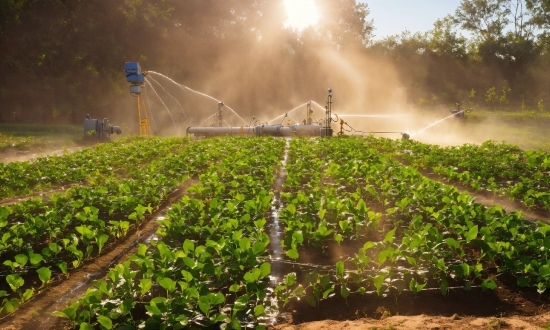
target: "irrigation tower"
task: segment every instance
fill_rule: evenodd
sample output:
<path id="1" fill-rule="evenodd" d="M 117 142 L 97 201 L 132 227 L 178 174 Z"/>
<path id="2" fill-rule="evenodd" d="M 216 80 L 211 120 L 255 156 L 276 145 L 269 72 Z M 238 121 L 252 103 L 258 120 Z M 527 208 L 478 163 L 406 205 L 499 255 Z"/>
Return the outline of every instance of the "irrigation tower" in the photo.
<path id="1" fill-rule="evenodd" d="M 149 123 L 149 120 L 145 103 L 142 103 L 141 96 L 141 90 L 144 85 L 147 72 L 142 72 L 140 66 L 137 62 L 126 62 L 125 67 L 125 71 L 126 77 L 128 82 L 131 83 L 130 90 L 131 95 L 137 98 L 137 108 L 140 132 L 140 136 L 147 136 L 152 135 Z"/>

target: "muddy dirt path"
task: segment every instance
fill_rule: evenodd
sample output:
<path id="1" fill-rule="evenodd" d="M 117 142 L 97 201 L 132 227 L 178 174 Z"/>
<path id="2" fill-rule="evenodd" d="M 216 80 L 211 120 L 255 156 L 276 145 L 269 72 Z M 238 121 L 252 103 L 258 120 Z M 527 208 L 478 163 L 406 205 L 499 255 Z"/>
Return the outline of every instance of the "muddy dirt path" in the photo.
<path id="1" fill-rule="evenodd" d="M 36 295 L 29 301 L 23 305 L 14 313 L 0 320 L 0 329 L 15 330 L 48 330 L 61 329 L 66 326 L 66 320 L 53 316 L 49 313 L 62 309 L 85 293 L 93 281 L 104 277 L 110 268 L 120 262 L 124 261 L 128 255 L 134 254 L 139 243 L 145 243 L 154 237 L 158 226 L 157 220 L 163 218 L 170 205 L 185 195 L 187 189 L 198 181 L 194 179 L 188 179 L 177 187 L 152 215 L 148 216 L 141 225 L 133 230 L 125 237 L 106 249 L 102 256 L 86 261 L 85 265 L 72 272 L 68 278 L 60 277 L 53 282 L 48 288 Z"/>

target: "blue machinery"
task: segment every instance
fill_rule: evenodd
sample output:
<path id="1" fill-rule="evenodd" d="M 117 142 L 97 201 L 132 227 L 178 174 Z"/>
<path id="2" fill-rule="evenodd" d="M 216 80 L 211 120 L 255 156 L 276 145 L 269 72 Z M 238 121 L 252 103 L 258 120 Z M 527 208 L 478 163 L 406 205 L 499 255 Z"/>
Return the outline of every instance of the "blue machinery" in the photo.
<path id="1" fill-rule="evenodd" d="M 141 96 L 141 89 L 146 81 L 145 78 L 148 72 L 142 72 L 140 66 L 137 62 L 126 62 L 125 67 L 125 71 L 126 77 L 128 82 L 131 83 L 130 90 L 131 95 L 137 97 L 137 106 L 140 134 L 141 136 L 145 136 L 152 135 L 149 123 L 149 120 L 145 103 L 142 103 Z"/>

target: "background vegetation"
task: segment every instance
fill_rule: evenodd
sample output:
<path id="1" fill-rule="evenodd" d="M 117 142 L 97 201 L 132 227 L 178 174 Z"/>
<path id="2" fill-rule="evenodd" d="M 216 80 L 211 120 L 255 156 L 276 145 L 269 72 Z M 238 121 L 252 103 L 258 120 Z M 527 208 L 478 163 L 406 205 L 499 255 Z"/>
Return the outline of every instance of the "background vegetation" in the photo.
<path id="1" fill-rule="evenodd" d="M 463 0 L 453 15 L 439 19 L 430 31 L 413 34 L 407 31 L 381 40 L 375 38 L 376 21 L 369 16 L 368 5 L 351 0 L 317 0 L 323 18 L 318 25 L 299 32 L 284 27 L 285 15 L 282 1 L 264 0 L 93 0 L 0 0 L 0 117 L 0 123 L 80 123 L 86 113 L 93 113 L 95 117 L 112 117 L 114 112 L 129 114 L 131 102 L 122 70 L 125 61 L 139 61 L 143 68 L 165 73 L 177 81 L 214 95 L 224 95 L 224 101 L 245 114 L 257 113 L 268 105 L 281 108 L 297 105 L 289 95 L 323 95 L 337 69 L 327 66 L 322 54 L 335 53 L 338 58 L 365 64 L 357 67 L 389 66 L 394 68 L 407 101 L 428 109 L 460 100 L 473 106 L 497 110 L 514 108 L 541 112 L 550 110 L 550 0 Z"/>

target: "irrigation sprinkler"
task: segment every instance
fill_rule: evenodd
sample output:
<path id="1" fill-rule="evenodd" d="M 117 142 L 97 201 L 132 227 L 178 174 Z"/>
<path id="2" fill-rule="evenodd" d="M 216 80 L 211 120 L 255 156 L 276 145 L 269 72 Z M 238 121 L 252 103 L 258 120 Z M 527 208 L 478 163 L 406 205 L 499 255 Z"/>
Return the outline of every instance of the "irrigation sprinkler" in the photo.
<path id="1" fill-rule="evenodd" d="M 332 90 L 333 89 L 329 88 L 326 102 L 325 111 L 325 126 L 322 132 L 322 136 L 331 136 L 333 135 L 333 131 L 331 125 L 332 122 L 339 122 L 338 115 L 335 121 L 332 117 Z"/>
<path id="2" fill-rule="evenodd" d="M 142 72 L 140 66 L 138 62 L 125 62 L 125 72 L 127 81 L 131 83 L 130 90 L 130 94 L 135 97 L 137 97 L 137 108 L 140 131 L 140 136 L 145 136 L 152 135 L 149 123 L 149 119 L 147 113 L 147 109 L 145 105 L 141 100 L 141 90 L 144 85 L 146 78 L 147 72 Z"/>
<path id="3" fill-rule="evenodd" d="M 309 101 L 306 106 L 306 119 L 307 117 L 305 124 L 308 125 L 312 125 L 313 123 L 313 111 L 311 105 L 311 101 Z"/>
<path id="4" fill-rule="evenodd" d="M 216 115 L 218 127 L 223 127 L 223 120 L 222 109 L 224 105 L 224 103 L 223 102 L 219 102 L 218 105 L 218 111 Z"/>
<path id="5" fill-rule="evenodd" d="M 471 112 L 474 109 L 470 108 L 466 109 L 461 109 L 461 102 L 459 101 L 457 101 L 455 105 L 455 108 L 451 110 L 452 114 L 456 117 L 455 118 L 461 119 L 465 119 L 466 114 Z"/>
<path id="6" fill-rule="evenodd" d="M 401 134 L 403 139 L 410 139 L 409 134 L 401 132 L 368 132 L 358 131 L 354 129 L 346 122 L 335 114 L 333 119 L 332 108 L 332 89 L 329 88 L 325 108 L 325 119 L 321 119 L 321 123 L 315 124 L 313 120 L 313 115 L 312 104 L 317 102 L 310 101 L 290 111 L 291 112 L 306 104 L 307 116 L 302 125 L 291 125 L 289 112 L 275 118 L 282 118 L 279 124 L 269 124 L 257 125 L 254 116 L 247 126 L 241 126 L 233 127 L 227 126 L 221 127 L 222 117 L 221 109 L 224 105 L 221 101 L 218 105 L 218 112 L 211 116 L 217 116 L 218 126 L 214 125 L 209 127 L 191 126 L 187 128 L 187 134 L 197 137 L 230 136 L 240 135 L 243 136 L 264 136 L 287 137 L 299 136 L 310 137 L 326 137 L 333 136 L 332 122 L 340 122 L 340 130 L 337 135 L 344 135 L 344 132 L 367 134 Z M 286 125 L 284 125 L 285 119 L 287 119 Z M 344 126 L 350 127 L 346 130 Z M 251 124 L 254 120 L 254 125 Z"/>
<path id="7" fill-rule="evenodd" d="M 286 112 L 282 119 L 280 124 L 278 125 L 282 125 L 284 121 L 284 119 L 288 116 L 288 112 L 287 114 Z"/>

